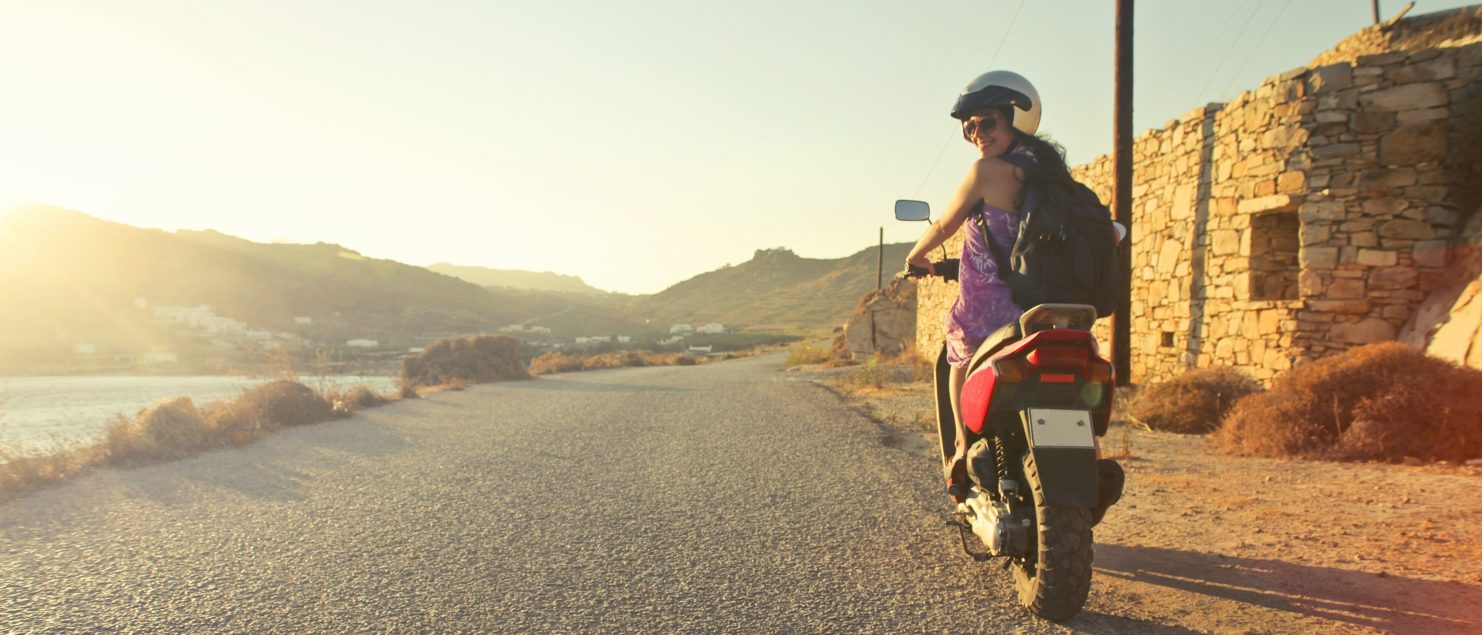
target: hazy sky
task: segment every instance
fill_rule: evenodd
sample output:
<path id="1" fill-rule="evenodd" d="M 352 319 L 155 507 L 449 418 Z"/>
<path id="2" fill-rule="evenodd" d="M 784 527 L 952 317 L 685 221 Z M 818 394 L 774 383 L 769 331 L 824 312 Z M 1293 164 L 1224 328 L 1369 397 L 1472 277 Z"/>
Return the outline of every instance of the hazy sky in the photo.
<path id="1" fill-rule="evenodd" d="M 882 225 L 890 242 L 914 240 L 924 226 L 891 219 L 893 200 L 915 197 L 942 207 L 973 156 L 947 113 L 960 87 L 992 65 L 1026 74 L 1037 86 L 1046 105 L 1041 129 L 1063 143 L 1077 164 L 1111 150 L 1114 0 L 1026 0 L 998 0 L 970 2 L 621 0 L 421 1 L 2 0 L 0 9 L 0 203 L 35 199 L 144 228 L 210 228 L 259 241 L 335 242 L 373 256 L 422 265 L 440 262 L 574 273 L 599 288 L 647 294 L 709 269 L 748 260 L 755 249 L 786 246 L 806 257 L 840 257 L 872 245 Z M 1136 14 L 1136 131 L 1159 126 L 1204 102 L 1228 99 L 1267 77 L 1298 66 L 1372 21 L 1366 0 L 1141 1 Z M 1412 15 L 1468 3 L 1419 0 Z M 1404 3 L 1384 0 L 1380 10 L 1386 18 Z"/>

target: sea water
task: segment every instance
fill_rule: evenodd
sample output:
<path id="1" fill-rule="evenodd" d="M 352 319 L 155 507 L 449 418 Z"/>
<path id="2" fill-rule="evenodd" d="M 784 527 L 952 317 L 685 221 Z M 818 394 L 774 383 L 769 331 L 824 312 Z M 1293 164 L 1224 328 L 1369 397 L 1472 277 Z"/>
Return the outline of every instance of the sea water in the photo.
<path id="1" fill-rule="evenodd" d="M 117 415 L 132 417 L 142 409 L 160 401 L 180 397 L 191 397 L 197 405 L 234 398 L 247 388 L 269 382 L 272 378 L 228 376 L 68 376 L 64 377 L 0 377 L 0 447 L 23 452 L 47 448 L 57 444 L 69 445 L 99 440 Z M 364 384 L 379 392 L 393 391 L 396 386 L 396 378 L 381 376 L 300 377 L 301 382 L 315 389 L 344 389 Z"/>

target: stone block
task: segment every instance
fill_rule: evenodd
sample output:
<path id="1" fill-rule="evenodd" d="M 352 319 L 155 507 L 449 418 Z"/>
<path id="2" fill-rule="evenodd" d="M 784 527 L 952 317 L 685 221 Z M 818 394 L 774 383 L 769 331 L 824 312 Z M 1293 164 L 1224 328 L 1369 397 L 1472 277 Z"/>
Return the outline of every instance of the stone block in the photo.
<path id="1" fill-rule="evenodd" d="M 1356 112 L 1349 117 L 1348 124 L 1353 132 L 1361 134 L 1384 133 L 1393 129 L 1396 121 L 1396 114 L 1392 112 Z"/>
<path id="2" fill-rule="evenodd" d="M 1330 227 L 1324 224 L 1312 223 L 1302 223 L 1299 229 L 1299 237 L 1302 246 L 1317 245 L 1325 243 L 1331 235 L 1332 231 Z"/>
<path id="3" fill-rule="evenodd" d="M 1447 187 L 1443 186 L 1415 186 L 1404 189 L 1404 195 L 1411 199 L 1425 201 L 1441 201 L 1446 200 L 1449 191 Z"/>
<path id="4" fill-rule="evenodd" d="M 1388 79 L 1396 83 L 1408 83 L 1450 79 L 1455 76 L 1455 64 L 1452 59 L 1442 58 L 1418 63 L 1414 61 L 1388 69 L 1387 74 Z"/>
<path id="5" fill-rule="evenodd" d="M 1311 69 L 1306 78 L 1309 86 L 1313 91 L 1332 92 L 1352 86 L 1352 66 L 1345 62 Z"/>
<path id="6" fill-rule="evenodd" d="M 1454 209 L 1444 206 L 1435 205 L 1425 208 L 1425 218 L 1434 225 L 1445 226 L 1453 226 L 1459 223 L 1460 218 L 1458 212 Z"/>
<path id="7" fill-rule="evenodd" d="M 1369 276 L 1368 283 L 1372 288 L 1381 289 L 1408 289 L 1414 287 L 1419 279 L 1419 274 L 1415 269 L 1408 267 L 1386 267 L 1373 270 Z"/>
<path id="8" fill-rule="evenodd" d="M 1414 220 L 1400 219 L 1385 222 L 1379 225 L 1377 229 L 1379 237 L 1389 239 L 1427 240 L 1435 237 L 1433 228 L 1426 222 Z"/>
<path id="9" fill-rule="evenodd" d="M 1361 72 L 1369 70 L 1369 67 L 1392 65 L 1397 64 L 1406 58 L 1406 53 L 1399 51 L 1381 53 L 1364 55 L 1359 56 L 1355 61 L 1356 71 Z"/>
<path id="10" fill-rule="evenodd" d="M 1303 223 L 1315 221 L 1334 221 L 1341 220 L 1346 217 L 1346 208 L 1343 202 L 1330 200 L 1321 200 L 1301 203 L 1299 210 L 1299 217 Z"/>
<path id="11" fill-rule="evenodd" d="M 1361 208 L 1365 216 L 1373 217 L 1386 217 L 1395 215 L 1405 210 L 1410 205 L 1407 200 L 1399 198 L 1386 197 L 1384 198 L 1376 198 L 1363 201 Z"/>
<path id="12" fill-rule="evenodd" d="M 1211 247 L 1214 255 L 1223 256 L 1236 254 L 1240 249 L 1240 232 L 1233 230 L 1218 230 L 1211 233 Z"/>
<path id="13" fill-rule="evenodd" d="M 1307 303 L 1308 308 L 1314 311 L 1337 314 L 1360 316 L 1365 315 L 1369 312 L 1371 305 L 1369 300 L 1365 299 L 1337 300 L 1315 299 Z"/>
<path id="14" fill-rule="evenodd" d="M 1179 264 L 1183 253 L 1183 246 L 1178 240 L 1173 240 L 1165 239 L 1160 250 L 1155 266 L 1158 273 L 1167 275 L 1175 273 L 1177 265 Z"/>
<path id="15" fill-rule="evenodd" d="M 1348 122 L 1350 117 L 1347 112 L 1338 110 L 1320 111 L 1315 114 L 1314 119 L 1318 124 L 1344 123 Z"/>
<path id="16" fill-rule="evenodd" d="M 1300 193 L 1305 191 L 1307 186 L 1307 178 L 1305 173 L 1301 171 L 1288 171 L 1280 173 L 1276 181 L 1276 191 L 1283 194 Z"/>
<path id="17" fill-rule="evenodd" d="M 1373 247 L 1378 245 L 1379 241 L 1377 235 L 1371 231 L 1363 231 L 1350 234 L 1349 239 L 1349 245 L 1357 247 Z"/>
<path id="18" fill-rule="evenodd" d="M 1290 211 L 1296 209 L 1296 205 L 1290 196 L 1283 194 L 1265 196 L 1240 200 L 1237 204 L 1237 212 L 1241 214 L 1252 214 L 1269 212 Z"/>
<path id="19" fill-rule="evenodd" d="M 1365 266 L 1386 267 L 1395 265 L 1398 261 L 1398 254 L 1392 251 L 1369 249 L 1360 249 L 1357 259 L 1358 263 Z"/>
<path id="20" fill-rule="evenodd" d="M 1403 124 L 1443 120 L 1449 117 L 1450 108 L 1442 107 L 1419 109 L 1401 111 L 1396 115 L 1398 123 Z"/>
<path id="21" fill-rule="evenodd" d="M 1417 182 L 1417 175 L 1415 169 L 1408 167 L 1399 168 L 1373 168 L 1363 171 L 1360 175 L 1357 183 L 1359 188 L 1392 188 L 1413 185 Z"/>
<path id="22" fill-rule="evenodd" d="M 1447 148 L 1447 130 L 1443 124 L 1435 122 L 1411 124 L 1397 128 L 1380 139 L 1379 156 L 1381 163 L 1393 165 L 1408 165 L 1444 159 Z"/>
<path id="23" fill-rule="evenodd" d="M 1315 145 L 1310 149 L 1315 159 L 1320 160 L 1341 158 L 1354 156 L 1361 152 L 1361 148 L 1357 143 L 1347 142 L 1342 142 L 1338 143 L 1330 143 L 1323 145 Z"/>
<path id="24" fill-rule="evenodd" d="M 1449 96 L 1443 84 L 1436 82 L 1424 82 L 1400 85 L 1388 88 L 1383 88 L 1360 94 L 1358 102 L 1365 110 L 1399 111 L 1430 108 L 1446 105 L 1449 100 Z"/>
<path id="25" fill-rule="evenodd" d="M 1396 336 L 1396 328 L 1388 321 L 1378 318 L 1369 318 L 1358 322 L 1334 324 L 1330 332 L 1333 339 L 1350 344 L 1367 344 L 1394 340 Z"/>
<path id="26" fill-rule="evenodd" d="M 1328 286 L 1325 297 L 1331 299 L 1361 299 L 1365 297 L 1365 282 L 1361 279 L 1355 279 L 1345 278 L 1335 280 Z"/>
<path id="27" fill-rule="evenodd" d="M 1449 249 L 1449 241 L 1441 240 L 1432 240 L 1415 243 L 1412 252 L 1412 257 L 1416 265 L 1422 267 L 1441 268 L 1446 265 Z"/>
<path id="28" fill-rule="evenodd" d="M 1331 269 L 1337 266 L 1340 250 L 1335 247 L 1304 247 L 1299 252 L 1299 262 L 1303 270 L 1312 269 Z"/>

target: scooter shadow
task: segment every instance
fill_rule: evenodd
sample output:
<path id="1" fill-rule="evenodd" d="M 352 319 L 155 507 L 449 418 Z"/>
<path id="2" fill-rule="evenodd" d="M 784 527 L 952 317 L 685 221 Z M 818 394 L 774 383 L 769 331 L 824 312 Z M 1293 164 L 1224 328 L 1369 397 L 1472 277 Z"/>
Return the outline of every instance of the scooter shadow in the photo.
<path id="1" fill-rule="evenodd" d="M 1095 570 L 1101 575 L 1208 596 L 1212 599 L 1228 601 L 1387 632 L 1476 632 L 1482 622 L 1482 587 L 1457 581 L 1434 581 L 1269 560 L 1152 547 L 1097 544 Z"/>

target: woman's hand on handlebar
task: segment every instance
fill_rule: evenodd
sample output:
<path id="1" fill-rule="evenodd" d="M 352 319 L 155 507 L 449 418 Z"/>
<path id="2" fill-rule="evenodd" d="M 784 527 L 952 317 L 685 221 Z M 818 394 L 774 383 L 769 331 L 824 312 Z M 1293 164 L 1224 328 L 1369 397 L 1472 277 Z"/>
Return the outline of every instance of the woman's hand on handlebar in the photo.
<path id="1" fill-rule="evenodd" d="M 907 259 L 905 270 L 899 275 L 904 278 L 917 278 L 935 274 L 935 269 L 934 264 L 924 257 L 919 256 Z"/>

